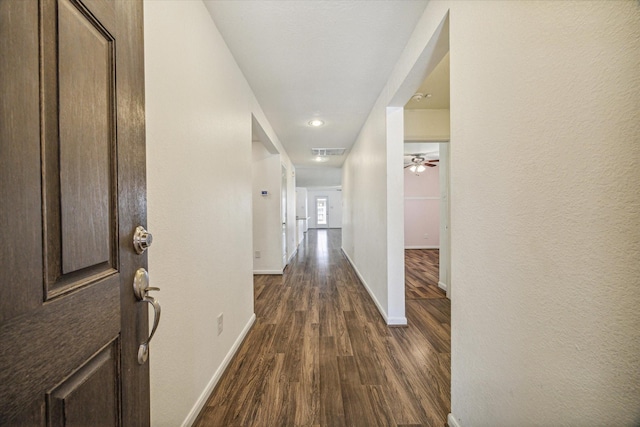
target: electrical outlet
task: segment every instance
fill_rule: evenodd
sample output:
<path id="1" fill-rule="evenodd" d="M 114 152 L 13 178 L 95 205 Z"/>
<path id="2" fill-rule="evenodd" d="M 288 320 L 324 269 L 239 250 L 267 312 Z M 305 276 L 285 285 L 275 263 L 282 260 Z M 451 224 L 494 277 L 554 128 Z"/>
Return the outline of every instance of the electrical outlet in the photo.
<path id="1" fill-rule="evenodd" d="M 425 233 L 423 237 L 424 239 L 428 239 L 429 238 L 427 233 Z"/>
<path id="2" fill-rule="evenodd" d="M 261 252 L 259 251 L 255 251 L 255 258 L 260 258 L 261 256 Z"/>
<path id="3" fill-rule="evenodd" d="M 220 313 L 217 318 L 217 332 L 219 336 L 223 331 L 223 313 Z"/>

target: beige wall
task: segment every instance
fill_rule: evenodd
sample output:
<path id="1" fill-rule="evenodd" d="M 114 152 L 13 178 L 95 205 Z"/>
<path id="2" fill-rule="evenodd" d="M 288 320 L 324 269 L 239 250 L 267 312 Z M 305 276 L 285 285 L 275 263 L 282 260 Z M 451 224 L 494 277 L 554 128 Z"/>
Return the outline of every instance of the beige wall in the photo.
<path id="1" fill-rule="evenodd" d="M 448 109 L 417 109 L 413 110 L 404 110 L 404 141 L 438 141 L 436 142 L 448 141 L 450 137 L 450 113 Z"/>

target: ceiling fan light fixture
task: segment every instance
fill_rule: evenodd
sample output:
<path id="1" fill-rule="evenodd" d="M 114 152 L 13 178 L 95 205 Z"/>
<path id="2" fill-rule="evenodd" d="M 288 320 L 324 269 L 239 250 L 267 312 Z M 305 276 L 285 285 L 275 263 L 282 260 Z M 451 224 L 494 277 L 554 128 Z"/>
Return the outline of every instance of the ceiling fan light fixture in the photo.
<path id="1" fill-rule="evenodd" d="M 310 121 L 309 120 L 308 125 L 314 127 L 319 127 L 323 125 L 324 123 L 325 122 L 319 119 L 314 119 Z"/>
<path id="2" fill-rule="evenodd" d="M 417 166 L 416 171 L 419 173 L 424 172 L 426 169 L 427 168 L 423 165 L 421 164 Z"/>
<path id="3" fill-rule="evenodd" d="M 409 170 L 413 173 L 415 173 L 417 169 L 417 166 L 415 165 L 413 165 L 409 167 Z"/>

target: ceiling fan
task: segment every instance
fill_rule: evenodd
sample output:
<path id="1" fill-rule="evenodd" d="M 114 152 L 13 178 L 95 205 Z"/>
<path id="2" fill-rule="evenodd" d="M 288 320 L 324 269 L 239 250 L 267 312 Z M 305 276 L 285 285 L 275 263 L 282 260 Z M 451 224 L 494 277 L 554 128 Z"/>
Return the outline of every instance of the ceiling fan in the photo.
<path id="1" fill-rule="evenodd" d="M 406 169 L 408 167 L 411 172 L 418 173 L 426 171 L 426 167 L 435 167 L 438 165 L 434 163 L 439 162 L 439 159 L 433 159 L 427 160 L 424 154 L 412 154 L 411 163 L 403 167 Z"/>

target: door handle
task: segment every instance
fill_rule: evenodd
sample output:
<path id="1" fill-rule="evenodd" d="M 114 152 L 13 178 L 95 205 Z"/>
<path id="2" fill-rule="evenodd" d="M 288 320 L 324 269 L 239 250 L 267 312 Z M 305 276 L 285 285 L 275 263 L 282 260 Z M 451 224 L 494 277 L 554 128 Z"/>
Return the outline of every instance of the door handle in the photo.
<path id="1" fill-rule="evenodd" d="M 143 268 L 139 268 L 135 273 L 133 285 L 135 295 L 138 301 L 150 304 L 154 310 L 154 320 L 151 332 L 149 336 L 138 348 L 138 363 L 142 365 L 148 360 L 149 344 L 157 329 L 160 319 L 161 311 L 161 307 L 159 303 L 155 298 L 147 293 L 151 291 L 159 291 L 160 289 L 156 287 L 149 287 L 149 273 Z"/>

